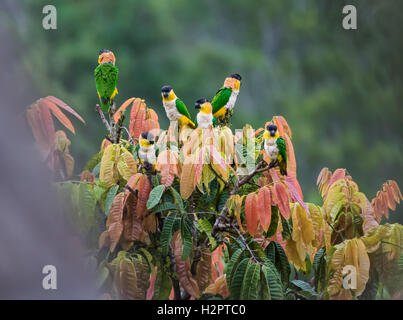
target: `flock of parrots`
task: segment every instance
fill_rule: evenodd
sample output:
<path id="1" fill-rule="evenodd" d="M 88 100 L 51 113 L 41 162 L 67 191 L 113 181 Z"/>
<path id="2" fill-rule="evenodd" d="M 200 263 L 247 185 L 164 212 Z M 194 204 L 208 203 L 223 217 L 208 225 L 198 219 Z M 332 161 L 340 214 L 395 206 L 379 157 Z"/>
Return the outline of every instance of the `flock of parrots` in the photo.
<path id="1" fill-rule="evenodd" d="M 182 129 L 185 125 L 191 128 L 199 128 L 206 129 L 212 127 L 228 125 L 230 119 L 239 93 L 242 77 L 238 74 L 233 74 L 226 78 L 223 85 L 217 92 L 211 102 L 207 98 L 202 98 L 196 101 L 195 108 L 199 110 L 194 122 L 193 122 L 185 104 L 177 97 L 171 86 L 167 85 L 162 87 L 161 92 L 163 105 L 167 116 L 170 121 L 179 121 Z M 100 51 L 98 59 L 98 65 L 94 72 L 96 88 L 99 97 L 101 108 L 104 113 L 109 113 L 114 98 L 118 93 L 117 89 L 118 69 L 115 65 L 116 60 L 112 51 L 104 49 Z M 287 156 L 285 140 L 280 136 L 275 124 L 271 123 L 266 126 L 263 136 L 264 140 L 264 150 L 271 161 L 278 161 L 281 175 L 287 175 Z M 139 136 L 138 153 L 140 161 L 144 164 L 155 164 L 156 156 L 154 145 L 154 136 L 148 132 L 144 132 Z"/>

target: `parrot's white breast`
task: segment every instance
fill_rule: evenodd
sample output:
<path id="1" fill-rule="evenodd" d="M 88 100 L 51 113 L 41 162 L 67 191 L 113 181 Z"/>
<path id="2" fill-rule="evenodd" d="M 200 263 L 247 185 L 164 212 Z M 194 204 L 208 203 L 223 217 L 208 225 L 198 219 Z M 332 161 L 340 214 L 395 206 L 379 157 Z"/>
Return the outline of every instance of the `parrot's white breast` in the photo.
<path id="1" fill-rule="evenodd" d="M 274 139 L 269 139 L 265 140 L 264 147 L 264 149 L 267 154 L 270 158 L 271 160 L 276 159 L 277 156 L 279 151 L 277 146 L 276 139 L 272 138 Z"/>
<path id="2" fill-rule="evenodd" d="M 138 153 L 139 157 L 143 162 L 147 162 L 151 164 L 152 164 L 156 161 L 155 150 L 154 146 L 148 148 L 140 146 Z"/>
<path id="3" fill-rule="evenodd" d="M 213 124 L 213 116 L 210 112 L 209 114 L 203 112 L 199 112 L 197 115 L 197 124 L 199 128 L 207 129 L 211 125 Z"/>
<path id="4" fill-rule="evenodd" d="M 235 102 L 236 102 L 239 91 L 240 90 L 235 90 L 233 89 L 230 97 L 225 107 L 226 109 L 231 110 L 234 108 Z"/>
<path id="5" fill-rule="evenodd" d="M 178 111 L 176 107 L 176 99 L 168 102 L 163 102 L 163 103 L 168 119 L 171 121 L 177 120 L 182 116 Z"/>

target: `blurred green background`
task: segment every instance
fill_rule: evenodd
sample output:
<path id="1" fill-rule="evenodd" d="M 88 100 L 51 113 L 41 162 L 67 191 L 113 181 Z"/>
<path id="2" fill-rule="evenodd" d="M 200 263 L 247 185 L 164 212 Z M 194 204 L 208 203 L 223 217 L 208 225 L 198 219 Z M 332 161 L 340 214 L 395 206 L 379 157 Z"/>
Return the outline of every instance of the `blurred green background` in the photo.
<path id="1" fill-rule="evenodd" d="M 90 156 L 97 152 L 105 131 L 94 110 L 97 99 L 93 76 L 99 50 L 105 47 L 115 52 L 119 74 L 117 105 L 131 97 L 141 97 L 158 112 L 162 127 L 166 127 L 168 123 L 161 104 L 160 87 L 169 83 L 195 116 L 194 101 L 201 97 L 212 97 L 227 75 L 237 72 L 243 76 L 243 82 L 234 115 L 232 129 L 241 128 L 247 122 L 259 128 L 274 115 L 283 115 L 291 125 L 300 181 L 307 201 L 319 200 L 315 182 L 320 169 L 325 166 L 333 170 L 340 167 L 346 168 L 370 200 L 386 179 L 394 179 L 403 187 L 402 109 L 403 41 L 403 0 L 374 1 L 308 0 L 264 0 L 188 1 L 184 0 L 110 1 L 54 1 L 57 11 L 57 30 L 46 31 L 42 27 L 42 8 L 50 1 L 7 1 L 2 4 L 0 26 L 7 29 L 8 43 L 1 46 L 13 45 L 19 48 L 15 56 L 19 74 L 31 84 L 37 98 L 48 95 L 57 96 L 76 109 L 87 121 L 86 127 L 74 120 L 77 134 L 73 137 L 71 151 L 77 162 L 76 169 L 77 174 Z M 342 8 L 347 4 L 356 5 L 358 15 L 358 30 L 343 30 L 342 25 Z"/>

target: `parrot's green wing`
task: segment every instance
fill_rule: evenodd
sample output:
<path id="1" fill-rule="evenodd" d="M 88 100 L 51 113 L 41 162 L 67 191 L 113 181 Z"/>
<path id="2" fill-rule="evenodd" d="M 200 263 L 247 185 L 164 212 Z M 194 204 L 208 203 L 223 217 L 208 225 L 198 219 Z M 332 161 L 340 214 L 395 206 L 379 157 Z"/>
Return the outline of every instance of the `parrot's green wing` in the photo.
<path id="1" fill-rule="evenodd" d="M 279 151 L 279 153 L 283 158 L 285 162 L 286 164 L 287 162 L 287 157 L 286 144 L 285 140 L 281 137 L 279 137 L 276 141 L 277 146 Z"/>
<path id="2" fill-rule="evenodd" d="M 176 107 L 179 113 L 185 116 L 191 120 L 190 115 L 187 109 L 185 104 L 179 99 L 176 99 Z"/>
<path id="3" fill-rule="evenodd" d="M 95 79 L 96 89 L 100 97 L 101 106 L 104 112 L 108 112 L 110 107 L 111 101 L 111 97 L 115 91 L 117 85 L 118 73 L 118 68 L 111 63 L 105 63 L 97 66 L 94 72 Z"/>
<path id="4" fill-rule="evenodd" d="M 213 127 L 216 127 L 218 123 L 216 118 L 213 116 L 212 123 L 213 121 Z"/>
<path id="5" fill-rule="evenodd" d="M 223 87 L 219 90 L 218 90 L 215 96 L 212 101 L 213 113 L 214 114 L 220 110 L 221 108 L 227 104 L 229 100 L 232 93 L 232 89 Z"/>
<path id="6" fill-rule="evenodd" d="M 155 145 L 155 155 L 157 159 L 159 155 L 159 147 Z"/>

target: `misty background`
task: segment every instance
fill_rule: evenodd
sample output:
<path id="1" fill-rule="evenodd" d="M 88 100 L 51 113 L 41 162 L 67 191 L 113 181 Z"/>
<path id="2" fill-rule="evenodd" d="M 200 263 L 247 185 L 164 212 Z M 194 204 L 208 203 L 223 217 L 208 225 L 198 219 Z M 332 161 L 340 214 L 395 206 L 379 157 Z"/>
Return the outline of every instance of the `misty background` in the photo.
<path id="1" fill-rule="evenodd" d="M 321 201 L 315 183 L 319 171 L 325 166 L 332 170 L 345 167 L 370 200 L 386 180 L 393 179 L 403 188 L 402 108 L 403 40 L 401 35 L 403 19 L 403 2 L 399 0 L 377 1 L 351 0 L 323 1 L 315 0 L 251 1 L 237 0 L 217 1 L 153 0 L 139 1 L 56 1 L 1 0 L 0 15 L 2 117 L 2 158 L 12 166 L 4 172 L 24 172 L 12 169 L 24 156 L 26 175 L 35 171 L 32 140 L 17 136 L 22 133 L 17 124 L 8 120 L 12 116 L 23 117 L 27 106 L 40 97 L 55 95 L 80 113 L 88 123 L 84 126 L 73 118 L 76 136 L 68 135 L 72 143 L 70 150 L 76 161 L 75 172 L 77 178 L 85 164 L 98 150 L 106 131 L 94 110 L 97 99 L 93 75 L 100 49 L 108 48 L 115 53 L 119 70 L 117 105 L 132 97 L 141 97 L 158 113 L 162 129 L 169 125 L 161 103 L 160 88 L 169 83 L 188 107 L 191 115 L 195 117 L 194 102 L 201 97 L 212 98 L 227 76 L 235 72 L 242 75 L 242 85 L 232 121 L 232 130 L 240 128 L 247 123 L 258 129 L 275 115 L 283 115 L 291 126 L 299 179 L 307 202 Z M 343 30 L 342 25 L 342 8 L 348 4 L 356 5 L 358 17 L 358 30 Z M 57 10 L 57 30 L 44 30 L 42 26 L 42 7 L 53 3 Z M 12 183 L 18 191 L 23 181 L 45 176 L 36 171 L 36 176 L 2 178 L 1 189 L 9 190 Z M 403 221 L 402 210 L 400 206 L 391 216 L 391 221 Z M 26 204 L 42 202 L 39 193 L 26 199 Z M 12 209 L 1 208 L 1 215 L 12 216 Z M 2 201 L 10 202 L 8 194 L 2 192 Z M 25 199 L 26 193 L 14 193 L 18 199 Z M 5 140 L 11 148 L 4 153 Z M 30 227 L 28 219 L 23 226 Z M 7 130 L 13 124 L 14 131 Z"/>

